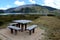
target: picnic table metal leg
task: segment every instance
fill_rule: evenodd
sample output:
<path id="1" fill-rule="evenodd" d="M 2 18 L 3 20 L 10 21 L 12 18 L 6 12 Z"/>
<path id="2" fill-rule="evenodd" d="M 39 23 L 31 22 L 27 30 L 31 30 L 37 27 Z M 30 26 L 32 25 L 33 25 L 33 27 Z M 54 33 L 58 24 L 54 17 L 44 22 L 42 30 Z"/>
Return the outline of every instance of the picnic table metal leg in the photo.
<path id="1" fill-rule="evenodd" d="M 18 27 L 20 28 L 20 23 L 18 23 Z"/>
<path id="2" fill-rule="evenodd" d="M 21 32 L 23 32 L 23 26 L 25 25 L 21 24 Z"/>
<path id="3" fill-rule="evenodd" d="M 20 24 L 18 22 L 18 26 L 20 29 Z"/>
<path id="4" fill-rule="evenodd" d="M 11 34 L 13 34 L 13 29 L 11 29 Z"/>
<path id="5" fill-rule="evenodd" d="M 31 30 L 29 30 L 29 35 L 31 35 Z"/>
<path id="6" fill-rule="evenodd" d="M 15 25 L 20 28 L 20 23 L 19 23 L 17 24 Z"/>
<path id="7" fill-rule="evenodd" d="M 15 30 L 15 36 L 17 34 L 17 30 Z"/>
<path id="8" fill-rule="evenodd" d="M 25 26 L 25 30 L 26 32 L 27 25 L 26 23 Z"/>
<path id="9" fill-rule="evenodd" d="M 35 30 L 35 29 L 32 30 L 34 34 Z"/>

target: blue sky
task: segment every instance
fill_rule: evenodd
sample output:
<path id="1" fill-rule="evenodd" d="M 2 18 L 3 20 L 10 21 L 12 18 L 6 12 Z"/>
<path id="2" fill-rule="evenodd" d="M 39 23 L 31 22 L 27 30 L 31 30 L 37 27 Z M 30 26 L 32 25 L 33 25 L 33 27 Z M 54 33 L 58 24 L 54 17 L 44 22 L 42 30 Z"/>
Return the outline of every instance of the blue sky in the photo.
<path id="1" fill-rule="evenodd" d="M 60 0 L 1 0 L 0 3 L 0 9 L 6 9 L 19 6 L 29 4 L 39 4 L 40 5 L 53 7 L 59 9 L 60 9 Z"/>

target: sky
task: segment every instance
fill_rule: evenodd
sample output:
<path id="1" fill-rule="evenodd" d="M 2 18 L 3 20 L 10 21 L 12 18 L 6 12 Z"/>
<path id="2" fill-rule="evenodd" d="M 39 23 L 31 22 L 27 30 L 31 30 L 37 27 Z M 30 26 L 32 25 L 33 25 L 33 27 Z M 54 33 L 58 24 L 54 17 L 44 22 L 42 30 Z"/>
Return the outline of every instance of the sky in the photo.
<path id="1" fill-rule="evenodd" d="M 1 0 L 0 3 L 0 9 L 4 9 L 5 10 L 9 8 L 17 7 L 22 5 L 33 4 L 38 4 L 44 6 L 49 6 L 55 8 L 60 9 L 60 0 Z"/>

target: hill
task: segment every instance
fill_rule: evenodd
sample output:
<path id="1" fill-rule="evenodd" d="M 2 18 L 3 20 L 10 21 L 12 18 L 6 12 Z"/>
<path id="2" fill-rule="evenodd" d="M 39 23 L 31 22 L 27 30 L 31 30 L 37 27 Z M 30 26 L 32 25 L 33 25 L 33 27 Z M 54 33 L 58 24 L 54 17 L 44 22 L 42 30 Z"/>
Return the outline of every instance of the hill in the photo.
<path id="1" fill-rule="evenodd" d="M 5 10 L 5 12 L 10 13 L 37 13 L 38 12 L 39 13 L 44 12 L 48 10 L 49 11 L 53 11 L 58 9 L 46 6 L 42 6 L 37 4 L 29 4 L 27 5 L 23 5 L 18 7 L 12 8 L 8 8 L 10 9 Z"/>
<path id="2" fill-rule="evenodd" d="M 33 13 L 43 15 L 52 15 L 57 16 L 55 15 L 60 16 L 60 10 L 58 9 L 47 6 L 44 6 L 36 4 L 27 4 L 29 5 L 24 5 L 12 8 L 6 9 L 8 10 L 4 10 L 2 11 L 4 12 L 0 11 L 1 14 L 1 12 L 4 13 L 12 13 L 10 14 L 14 13 L 12 14 L 20 13 L 23 14 L 21 13 L 28 14 L 30 13 L 31 15 Z"/>
<path id="3" fill-rule="evenodd" d="M 49 11 L 53 11 L 58 9 L 47 6 L 41 6 L 49 10 Z"/>

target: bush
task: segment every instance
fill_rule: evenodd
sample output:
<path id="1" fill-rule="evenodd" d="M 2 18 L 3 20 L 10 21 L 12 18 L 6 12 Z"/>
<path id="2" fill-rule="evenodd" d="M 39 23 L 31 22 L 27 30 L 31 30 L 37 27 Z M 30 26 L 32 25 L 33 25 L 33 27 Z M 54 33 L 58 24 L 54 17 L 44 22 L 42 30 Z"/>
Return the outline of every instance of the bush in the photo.
<path id="1" fill-rule="evenodd" d="M 0 25 L 1 27 L 4 23 L 5 22 L 0 21 Z"/>
<path id="2" fill-rule="evenodd" d="M 47 16 L 56 16 L 53 14 L 47 14 Z"/>
<path id="3" fill-rule="evenodd" d="M 60 19 L 60 16 L 56 16 L 56 17 Z"/>

